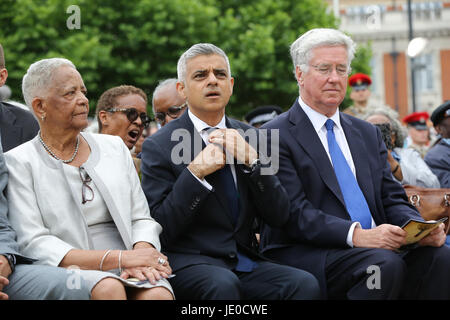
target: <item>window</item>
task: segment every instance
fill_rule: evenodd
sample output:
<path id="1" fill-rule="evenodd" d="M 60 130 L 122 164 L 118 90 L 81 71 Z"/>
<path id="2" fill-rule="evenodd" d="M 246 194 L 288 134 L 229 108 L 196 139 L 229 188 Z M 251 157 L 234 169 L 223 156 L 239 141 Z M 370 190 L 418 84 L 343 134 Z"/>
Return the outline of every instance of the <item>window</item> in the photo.
<path id="1" fill-rule="evenodd" d="M 420 56 L 419 56 L 414 59 L 415 71 L 415 86 L 417 93 L 422 93 L 427 92 L 433 89 L 433 73 L 432 54 L 425 54 Z"/>

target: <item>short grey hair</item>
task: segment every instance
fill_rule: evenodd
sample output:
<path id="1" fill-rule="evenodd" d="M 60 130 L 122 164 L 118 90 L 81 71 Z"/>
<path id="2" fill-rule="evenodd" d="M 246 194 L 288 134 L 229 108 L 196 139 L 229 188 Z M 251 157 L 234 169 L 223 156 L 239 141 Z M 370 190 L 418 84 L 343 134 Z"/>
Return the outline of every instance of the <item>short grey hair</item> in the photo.
<path id="1" fill-rule="evenodd" d="M 317 28 L 308 31 L 301 36 L 295 41 L 294 41 L 290 47 L 290 53 L 294 67 L 294 75 L 297 65 L 304 72 L 308 72 L 310 58 L 311 60 L 312 50 L 318 47 L 329 46 L 342 46 L 346 47 L 347 51 L 348 62 L 347 65 L 350 73 L 350 65 L 355 55 L 356 45 L 352 39 L 339 30 L 326 28 Z"/>
<path id="2" fill-rule="evenodd" d="M 30 109 L 32 109 L 31 103 L 34 98 L 41 95 L 48 89 L 52 82 L 55 70 L 62 66 L 68 66 L 76 69 L 75 65 L 69 60 L 64 58 L 52 58 L 40 60 L 31 64 L 23 78 L 22 83 L 22 91 L 24 98 L 25 102 Z"/>
<path id="3" fill-rule="evenodd" d="M 389 119 L 391 129 L 395 136 L 395 143 L 394 147 L 402 148 L 404 141 L 407 137 L 407 133 L 405 132 L 404 128 L 398 119 L 398 113 L 394 110 L 388 107 L 377 107 L 368 110 L 362 117 L 363 120 L 367 120 L 371 116 L 376 115 L 380 115 L 384 116 Z"/>
<path id="4" fill-rule="evenodd" d="M 156 87 L 153 92 L 152 97 L 152 105 L 153 113 L 155 113 L 154 106 L 156 97 L 161 89 L 165 88 L 165 87 L 173 85 L 176 90 L 176 85 L 178 81 L 178 79 L 174 78 L 168 78 L 170 79 L 161 80 Z"/>
<path id="5" fill-rule="evenodd" d="M 227 71 L 229 76 L 231 77 L 231 70 L 229 60 L 227 56 L 223 50 L 216 46 L 212 44 L 208 43 L 199 43 L 192 46 L 186 51 L 182 54 L 178 61 L 177 66 L 177 74 L 179 81 L 184 83 L 186 75 L 187 61 L 198 56 L 203 55 L 211 55 L 216 54 L 221 56 L 225 59 L 227 66 Z"/>

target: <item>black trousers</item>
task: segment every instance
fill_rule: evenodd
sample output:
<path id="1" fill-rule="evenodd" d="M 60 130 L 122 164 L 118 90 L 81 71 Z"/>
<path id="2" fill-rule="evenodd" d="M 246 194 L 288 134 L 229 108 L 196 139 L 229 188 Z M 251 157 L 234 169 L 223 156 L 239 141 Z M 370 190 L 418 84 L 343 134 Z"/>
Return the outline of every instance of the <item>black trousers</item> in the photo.
<path id="1" fill-rule="evenodd" d="M 226 268 L 208 264 L 193 265 L 176 271 L 176 277 L 169 280 L 174 290 L 176 299 L 182 300 L 186 299 L 193 300 L 238 300 L 242 299 L 255 300 L 299 300 L 318 299 L 320 296 L 320 291 L 317 279 L 311 274 L 305 271 L 295 268 L 265 261 L 260 261 L 258 267 L 251 272 L 235 272 Z"/>
<path id="2" fill-rule="evenodd" d="M 365 248 L 330 249 L 326 257 L 324 270 L 318 266 L 313 266 L 302 258 L 295 246 L 271 251 L 266 255 L 273 259 L 311 272 L 318 278 L 325 278 L 325 284 L 321 289 L 326 292 L 326 298 L 331 299 L 415 299 L 450 299 L 450 247 L 445 245 L 439 248 L 431 247 L 420 247 L 400 254 L 390 250 Z"/>
<path id="3" fill-rule="evenodd" d="M 327 282 L 327 291 L 329 299 L 372 299 L 377 300 L 398 298 L 402 288 L 407 270 L 406 264 L 400 255 L 391 250 L 383 249 L 353 248 L 348 249 L 334 249 L 330 250 L 327 256 L 325 270 Z"/>

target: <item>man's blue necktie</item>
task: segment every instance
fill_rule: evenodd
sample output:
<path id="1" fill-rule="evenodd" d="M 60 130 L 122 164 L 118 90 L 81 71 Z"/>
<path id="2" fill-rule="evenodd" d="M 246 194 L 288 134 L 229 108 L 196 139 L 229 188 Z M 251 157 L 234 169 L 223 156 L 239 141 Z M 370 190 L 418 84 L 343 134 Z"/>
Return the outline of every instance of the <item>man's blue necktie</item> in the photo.
<path id="1" fill-rule="evenodd" d="M 218 180 L 220 184 L 224 187 L 226 199 L 231 211 L 232 221 L 233 219 L 233 225 L 236 225 L 238 221 L 240 209 L 238 193 L 231 170 L 230 165 L 226 164 L 223 168 L 217 171 Z M 253 261 L 248 257 L 240 252 L 238 248 L 237 253 L 238 262 L 236 266 L 236 271 L 245 272 L 251 272 L 257 265 L 257 263 Z M 216 128 L 207 128 L 208 133 L 209 133 Z"/>
<path id="2" fill-rule="evenodd" d="M 334 124 L 333 120 L 328 119 L 325 124 L 327 131 L 327 138 L 329 150 L 335 172 L 345 203 L 347 210 L 352 220 L 353 221 L 359 221 L 363 229 L 370 229 L 372 220 L 369 207 L 368 206 L 365 198 L 342 152 L 337 143 L 333 130 Z"/>

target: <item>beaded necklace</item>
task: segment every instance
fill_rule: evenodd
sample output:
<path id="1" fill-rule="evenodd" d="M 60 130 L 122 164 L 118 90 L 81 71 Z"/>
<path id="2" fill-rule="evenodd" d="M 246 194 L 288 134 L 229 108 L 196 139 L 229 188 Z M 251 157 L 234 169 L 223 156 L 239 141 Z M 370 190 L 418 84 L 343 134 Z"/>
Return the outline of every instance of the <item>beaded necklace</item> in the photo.
<path id="1" fill-rule="evenodd" d="M 64 163 L 69 163 L 73 161 L 77 154 L 79 148 L 79 144 L 80 140 L 78 135 L 77 137 L 77 141 L 76 145 L 75 150 L 71 158 L 67 160 L 63 160 L 56 156 L 52 151 L 45 143 L 42 138 L 40 131 L 39 133 L 39 139 L 41 143 L 47 152 L 53 157 L 57 160 L 59 160 L 63 162 Z"/>

